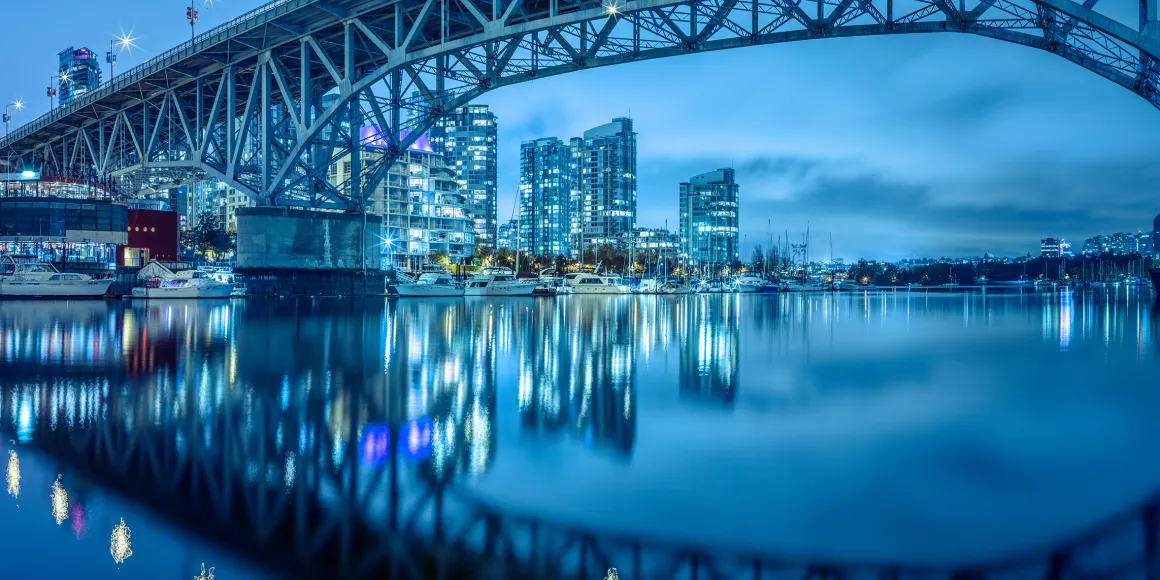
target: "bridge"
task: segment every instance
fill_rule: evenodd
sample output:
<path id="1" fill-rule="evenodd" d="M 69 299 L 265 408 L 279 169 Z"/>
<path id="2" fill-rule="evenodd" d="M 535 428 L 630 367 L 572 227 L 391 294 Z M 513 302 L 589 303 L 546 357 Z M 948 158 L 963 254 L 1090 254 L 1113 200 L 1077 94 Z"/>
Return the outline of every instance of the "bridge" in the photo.
<path id="1" fill-rule="evenodd" d="M 99 89 L 20 128 L 0 142 L 0 159 L 21 169 L 100 182 L 123 195 L 162 190 L 205 179 L 219 179 L 265 205 L 361 210 L 396 158 L 441 116 L 490 90 L 578 70 L 705 51 L 832 37 L 942 32 L 970 33 L 1052 52 L 1118 84 L 1160 108 L 1160 0 L 1140 0 L 1137 27 L 1126 26 L 1097 11 L 1094 0 L 900 0 L 277 0 L 201 35 L 117 77 Z M 350 156 L 351 175 L 338 183 L 328 176 L 333 161 Z"/>

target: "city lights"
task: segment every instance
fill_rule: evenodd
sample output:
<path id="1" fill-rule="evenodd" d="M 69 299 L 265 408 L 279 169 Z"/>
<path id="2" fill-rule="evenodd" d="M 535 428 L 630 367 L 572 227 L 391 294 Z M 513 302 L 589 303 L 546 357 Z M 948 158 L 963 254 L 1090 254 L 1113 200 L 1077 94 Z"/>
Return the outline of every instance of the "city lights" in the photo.
<path id="1" fill-rule="evenodd" d="M 61 474 L 52 485 L 50 497 L 53 517 L 58 525 L 62 524 L 68 517 L 68 496 L 66 491 L 61 483 Z"/>
<path id="2" fill-rule="evenodd" d="M 14 451 L 10 451 L 8 460 L 6 473 L 7 491 L 14 498 L 18 497 L 20 489 L 20 483 L 21 475 L 18 454 Z"/>
<path id="3" fill-rule="evenodd" d="M 131 531 L 125 523 L 123 517 L 117 526 L 114 527 L 111 537 L 111 541 L 110 552 L 115 562 L 120 564 L 133 555 L 131 547 Z"/>

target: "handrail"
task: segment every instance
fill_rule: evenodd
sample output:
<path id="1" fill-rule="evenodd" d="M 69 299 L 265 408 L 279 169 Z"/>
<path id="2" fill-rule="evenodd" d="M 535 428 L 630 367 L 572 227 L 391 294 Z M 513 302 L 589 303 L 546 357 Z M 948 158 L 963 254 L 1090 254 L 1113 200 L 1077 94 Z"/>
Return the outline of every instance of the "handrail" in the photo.
<path id="1" fill-rule="evenodd" d="M 232 36 L 239 32 L 252 28 L 258 19 L 275 10 L 291 4 L 296 5 L 288 10 L 281 10 L 278 15 L 288 13 L 314 3 L 319 0 L 274 0 L 274 1 L 236 17 L 170 49 L 165 52 L 118 75 L 95 90 L 84 95 L 76 101 L 48 112 L 12 131 L 8 137 L 0 137 L 0 149 L 8 147 L 13 143 L 69 115 L 79 109 L 90 105 L 147 76 L 159 71 L 198 53 L 198 45 L 226 32 Z"/>

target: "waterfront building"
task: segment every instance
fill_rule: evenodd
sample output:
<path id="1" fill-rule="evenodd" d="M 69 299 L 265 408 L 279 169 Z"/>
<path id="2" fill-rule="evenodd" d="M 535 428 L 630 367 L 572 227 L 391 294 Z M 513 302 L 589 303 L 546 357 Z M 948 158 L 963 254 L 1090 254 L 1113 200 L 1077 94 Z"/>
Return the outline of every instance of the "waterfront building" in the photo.
<path id="1" fill-rule="evenodd" d="M 473 218 L 476 243 L 481 246 L 495 248 L 497 243 L 497 118 L 486 105 L 470 105 L 457 108 L 447 115 L 438 119 L 428 135 L 433 149 L 446 157 L 448 163 L 456 173 L 457 181 L 468 197 Z"/>
<path id="2" fill-rule="evenodd" d="M 426 137 L 421 136 L 391 165 L 386 177 L 368 197 L 367 213 L 383 217 L 381 237 L 384 244 L 384 265 L 417 270 L 437 253 L 443 255 L 456 263 L 474 255 L 475 243 L 474 223 L 467 194 L 459 185 L 455 170 L 448 165 L 444 156 L 436 153 Z M 362 129 L 362 141 L 369 146 L 361 155 L 363 164 L 372 165 L 384 154 L 375 149 L 388 145 L 381 139 L 379 128 L 369 126 Z M 347 154 L 330 167 L 329 181 L 339 189 L 349 188 L 351 157 Z"/>
<path id="3" fill-rule="evenodd" d="M 618 245 L 618 250 L 625 251 L 647 251 L 672 252 L 674 257 L 680 252 L 682 247 L 681 240 L 679 235 L 664 228 L 644 228 L 638 227 L 620 238 Z"/>
<path id="4" fill-rule="evenodd" d="M 1050 237 L 1041 239 L 1041 257 L 1055 258 L 1060 257 L 1062 240 Z"/>
<path id="5" fill-rule="evenodd" d="M 1152 239 L 1153 243 L 1153 256 L 1160 260 L 1160 213 L 1154 218 L 1153 227 Z"/>
<path id="6" fill-rule="evenodd" d="M 1098 235 L 1086 239 L 1082 248 L 1082 254 L 1090 256 L 1103 254 L 1111 252 L 1111 241 L 1108 236 L 1102 235 Z"/>
<path id="7" fill-rule="evenodd" d="M 708 265 L 715 271 L 717 265 L 728 265 L 739 260 L 739 186 L 735 181 L 735 169 L 726 168 L 694 176 L 688 182 L 680 184 L 680 236 L 685 254 L 697 265 Z"/>
<path id="8" fill-rule="evenodd" d="M 498 229 L 496 249 L 507 249 L 512 251 L 516 250 L 517 240 L 517 221 L 511 220 L 506 223 L 498 227 Z"/>
<path id="9" fill-rule="evenodd" d="M 583 136 L 582 148 L 578 153 L 578 166 L 581 183 L 575 205 L 579 217 L 575 252 L 585 247 L 616 243 L 618 237 L 635 227 L 637 204 L 636 174 L 637 170 L 636 134 L 633 130 L 633 121 L 628 118 L 615 118 L 611 122 L 586 131 Z"/>
<path id="10" fill-rule="evenodd" d="M 87 48 L 76 49 L 70 47 L 59 53 L 59 65 L 58 74 L 60 78 L 58 89 L 59 104 L 63 106 L 67 105 L 75 99 L 98 88 L 101 83 L 101 73 L 100 62 L 97 53 Z"/>
<path id="11" fill-rule="evenodd" d="M 1135 235 L 1136 241 L 1136 251 L 1143 256 L 1152 256 L 1154 252 L 1154 235 L 1150 232 L 1140 232 Z"/>
<path id="12" fill-rule="evenodd" d="M 232 235 L 237 235 L 237 216 L 239 208 L 251 207 L 255 207 L 256 203 L 254 199 L 248 195 L 233 188 L 226 188 L 224 196 L 224 218 L 222 222 L 227 232 Z"/>
<path id="13" fill-rule="evenodd" d="M 521 143 L 521 175 L 519 189 L 519 249 L 534 255 L 558 256 L 570 254 L 571 222 L 571 197 L 574 189 L 570 168 L 573 157 L 570 144 L 555 138 L 543 138 Z"/>

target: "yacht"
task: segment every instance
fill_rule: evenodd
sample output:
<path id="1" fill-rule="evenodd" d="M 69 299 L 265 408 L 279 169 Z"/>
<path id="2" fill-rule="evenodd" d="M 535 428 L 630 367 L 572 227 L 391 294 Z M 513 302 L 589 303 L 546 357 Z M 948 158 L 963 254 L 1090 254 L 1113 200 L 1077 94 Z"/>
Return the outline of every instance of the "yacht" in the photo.
<path id="1" fill-rule="evenodd" d="M 766 285 L 765 281 L 759 276 L 755 274 L 743 274 L 736 280 L 736 287 L 739 292 L 744 293 L 753 293 L 762 292 Z"/>
<path id="2" fill-rule="evenodd" d="M 52 264 L 43 262 L 17 263 L 10 255 L 0 259 L 0 297 L 9 298 L 17 297 L 36 298 L 99 298 L 105 295 L 113 281 L 95 279 L 88 275 L 59 272 Z"/>
<path id="3" fill-rule="evenodd" d="M 397 285 L 396 289 L 401 297 L 458 297 L 464 295 L 464 289 L 456 283 L 451 275 L 444 273 L 423 273 L 415 283 Z"/>
<path id="4" fill-rule="evenodd" d="M 821 284 L 814 282 L 806 282 L 795 280 L 790 280 L 783 283 L 780 289 L 783 292 L 798 292 L 821 291 L 825 289 Z"/>
<path id="5" fill-rule="evenodd" d="M 635 289 L 635 293 L 648 294 L 655 294 L 660 292 L 662 287 L 661 282 L 654 278 L 646 278 L 641 280 L 639 284 Z"/>
<path id="6" fill-rule="evenodd" d="M 691 294 L 695 292 L 691 287 L 671 281 L 665 284 L 660 288 L 660 292 L 664 294 Z"/>
<path id="7" fill-rule="evenodd" d="M 618 284 L 616 279 L 608 278 L 594 274 L 580 273 L 570 274 L 566 277 L 566 282 L 571 288 L 573 294 L 622 294 L 626 293 L 626 288 Z"/>
<path id="8" fill-rule="evenodd" d="M 235 285 L 215 278 L 212 273 L 200 270 L 190 270 L 175 272 L 155 261 L 151 261 L 148 265 L 141 269 L 136 277 L 141 280 L 145 280 L 145 286 L 132 289 L 132 297 L 142 299 L 200 299 L 229 298 L 234 294 Z"/>
<path id="9" fill-rule="evenodd" d="M 467 296 L 531 296 L 537 287 L 537 284 L 526 284 L 518 282 L 510 273 L 494 274 L 483 273 L 473 276 L 467 280 L 463 293 Z"/>

